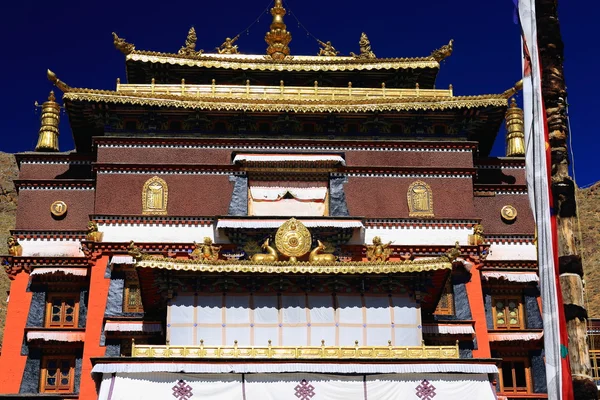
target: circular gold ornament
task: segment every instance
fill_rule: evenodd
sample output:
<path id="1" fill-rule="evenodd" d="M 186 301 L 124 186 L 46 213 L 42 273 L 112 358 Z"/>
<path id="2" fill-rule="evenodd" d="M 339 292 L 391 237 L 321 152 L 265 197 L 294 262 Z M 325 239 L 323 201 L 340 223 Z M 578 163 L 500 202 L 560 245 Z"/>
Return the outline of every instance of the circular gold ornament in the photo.
<path id="1" fill-rule="evenodd" d="M 289 257 L 292 262 L 296 261 L 296 257 L 301 257 L 310 251 L 311 243 L 311 236 L 309 230 L 299 221 L 294 218 L 291 218 L 280 226 L 275 235 L 275 243 L 278 250 L 284 255 Z"/>
<path id="2" fill-rule="evenodd" d="M 51 213 L 56 217 L 60 217 L 64 215 L 67 211 L 67 206 L 65 202 L 63 201 L 56 201 L 51 204 L 50 209 Z"/>
<path id="3" fill-rule="evenodd" d="M 511 205 L 505 205 L 501 210 L 501 215 L 503 219 L 510 221 L 514 220 L 517 216 L 517 212 L 516 208 Z"/>

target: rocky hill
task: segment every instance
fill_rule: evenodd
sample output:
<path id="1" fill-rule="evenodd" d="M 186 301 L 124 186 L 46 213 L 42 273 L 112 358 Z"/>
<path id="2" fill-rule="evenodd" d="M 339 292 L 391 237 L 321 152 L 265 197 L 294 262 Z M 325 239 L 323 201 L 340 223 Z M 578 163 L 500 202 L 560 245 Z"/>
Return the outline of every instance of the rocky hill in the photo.
<path id="1" fill-rule="evenodd" d="M 17 204 L 17 196 L 15 188 L 12 181 L 17 178 L 18 170 L 14 156 L 11 154 L 0 152 L 0 254 L 7 254 L 6 240 L 10 232 L 10 230 L 14 228 Z M 10 285 L 8 277 L 3 270 L 0 273 L 0 347 L 2 342 L 7 304 L 7 294 Z"/>
<path id="2" fill-rule="evenodd" d="M 600 252 L 598 251 L 600 247 L 600 182 L 597 183 L 588 188 L 579 190 L 577 195 L 579 217 L 581 228 L 581 236 L 580 251 L 582 255 L 584 268 L 586 289 L 586 294 L 588 305 L 588 314 L 590 318 L 600 318 Z"/>

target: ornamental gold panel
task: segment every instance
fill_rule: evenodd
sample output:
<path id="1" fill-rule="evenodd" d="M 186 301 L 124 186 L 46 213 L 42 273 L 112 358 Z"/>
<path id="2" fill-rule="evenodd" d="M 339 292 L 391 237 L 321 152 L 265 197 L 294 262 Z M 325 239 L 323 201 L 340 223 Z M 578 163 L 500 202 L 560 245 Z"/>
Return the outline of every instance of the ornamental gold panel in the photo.
<path id="1" fill-rule="evenodd" d="M 168 191 L 168 186 L 166 182 L 158 176 L 154 176 L 145 182 L 142 191 L 142 214 L 147 215 L 167 215 Z"/>
<path id="2" fill-rule="evenodd" d="M 408 188 L 407 197 L 409 209 L 409 217 L 434 217 L 433 204 L 433 195 L 430 186 L 426 183 L 420 180 L 412 183 Z"/>

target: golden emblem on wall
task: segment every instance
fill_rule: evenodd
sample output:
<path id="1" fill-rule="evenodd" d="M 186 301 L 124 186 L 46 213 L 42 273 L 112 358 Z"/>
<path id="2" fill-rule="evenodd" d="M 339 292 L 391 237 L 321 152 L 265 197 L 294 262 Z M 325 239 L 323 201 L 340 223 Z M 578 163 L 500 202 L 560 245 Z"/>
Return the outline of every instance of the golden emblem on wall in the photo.
<path id="1" fill-rule="evenodd" d="M 60 217 L 66 214 L 68 208 L 65 202 L 63 201 L 56 201 L 51 204 L 50 209 L 52 215 L 56 217 Z"/>
<path id="2" fill-rule="evenodd" d="M 154 176 L 144 183 L 142 194 L 142 214 L 147 215 L 167 215 L 168 187 L 165 181 L 157 176 Z"/>
<path id="3" fill-rule="evenodd" d="M 291 218 L 280 226 L 275 236 L 275 243 L 278 250 L 284 255 L 289 256 L 289 261 L 293 262 L 297 262 L 297 257 L 301 257 L 310 251 L 311 243 L 311 236 L 309 230 L 299 221 L 294 218 Z"/>
<path id="4" fill-rule="evenodd" d="M 507 221 L 511 221 L 515 220 L 517 216 L 517 212 L 516 208 L 511 205 L 505 205 L 501 210 L 501 217 Z"/>
<path id="5" fill-rule="evenodd" d="M 407 193 L 407 197 L 409 209 L 409 217 L 434 217 L 432 191 L 429 185 L 421 181 L 415 181 L 410 185 Z"/>

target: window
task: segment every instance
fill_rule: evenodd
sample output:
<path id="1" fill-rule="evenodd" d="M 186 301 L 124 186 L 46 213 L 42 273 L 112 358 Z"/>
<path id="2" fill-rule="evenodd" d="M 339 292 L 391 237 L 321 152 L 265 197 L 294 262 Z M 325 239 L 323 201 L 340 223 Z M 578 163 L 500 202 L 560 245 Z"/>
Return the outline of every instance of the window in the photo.
<path id="1" fill-rule="evenodd" d="M 127 271 L 126 276 L 124 290 L 124 299 L 123 310 L 125 312 L 143 312 L 143 307 L 141 297 L 141 293 L 138 279 L 137 275 L 135 271 Z"/>
<path id="2" fill-rule="evenodd" d="M 449 277 L 444 288 L 439 302 L 434 313 L 436 315 L 454 315 L 453 287 L 451 281 L 451 277 Z"/>
<path id="3" fill-rule="evenodd" d="M 591 370 L 591 374 L 595 381 L 596 380 L 600 380 L 600 350 L 598 350 L 590 348 L 590 358 Z M 593 338 L 591 336 L 591 338 L 590 342 L 593 343 Z M 589 347 L 593 347 L 593 344 L 592 345 Z"/>
<path id="4" fill-rule="evenodd" d="M 40 392 L 45 393 L 49 392 L 54 393 L 58 392 L 65 393 L 73 392 L 74 374 L 74 368 L 75 360 L 73 356 L 50 356 L 42 358 L 42 364 L 40 388 Z"/>
<path id="5" fill-rule="evenodd" d="M 49 328 L 60 328 L 77 327 L 78 319 L 78 314 L 79 300 L 78 296 L 71 296 L 63 294 L 51 294 L 48 298 L 46 310 L 46 321 L 45 326 Z"/>
<path id="6" fill-rule="evenodd" d="M 529 360 L 526 358 L 509 358 L 502 361 L 500 369 L 500 384 L 501 392 L 508 393 L 531 393 L 532 388 Z"/>
<path id="7" fill-rule="evenodd" d="M 493 305 L 494 329 L 523 329 L 524 327 L 523 309 L 522 300 L 514 295 L 509 297 L 495 297 L 492 299 Z"/>

